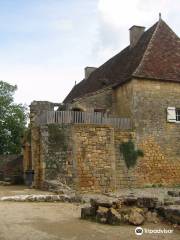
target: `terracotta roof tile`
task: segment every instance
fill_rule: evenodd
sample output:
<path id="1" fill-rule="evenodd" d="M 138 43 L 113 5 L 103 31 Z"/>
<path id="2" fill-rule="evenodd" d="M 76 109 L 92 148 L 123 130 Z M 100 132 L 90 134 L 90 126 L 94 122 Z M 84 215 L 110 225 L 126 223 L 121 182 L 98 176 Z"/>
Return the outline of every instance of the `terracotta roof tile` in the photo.
<path id="1" fill-rule="evenodd" d="M 66 98 L 65 97 L 64 103 L 70 102 L 74 99 L 83 96 L 87 94 L 101 89 L 108 86 L 113 86 L 121 84 L 132 78 L 132 76 L 139 77 L 168 80 L 175 81 L 180 81 L 180 44 L 178 36 L 170 29 L 164 21 L 160 20 L 146 31 L 143 34 L 136 45 L 132 48 L 129 46 L 116 55 L 94 71 L 85 81 L 85 79 L 75 86 L 73 88 Z"/>

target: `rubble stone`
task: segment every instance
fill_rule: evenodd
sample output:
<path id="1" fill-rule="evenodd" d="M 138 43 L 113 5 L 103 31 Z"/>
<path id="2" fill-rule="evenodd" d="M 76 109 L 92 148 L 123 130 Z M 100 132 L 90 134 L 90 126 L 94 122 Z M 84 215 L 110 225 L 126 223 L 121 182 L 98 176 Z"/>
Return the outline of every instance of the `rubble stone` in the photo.
<path id="1" fill-rule="evenodd" d="M 96 212 L 94 208 L 90 207 L 83 207 L 85 208 L 81 208 L 81 219 L 91 219 L 95 217 L 96 216 Z"/>
<path id="2" fill-rule="evenodd" d="M 138 211 L 137 210 L 133 210 L 133 212 L 132 210 L 129 216 L 129 219 L 128 220 L 130 224 L 136 225 L 140 225 L 144 223 L 145 219 L 143 215 Z"/>
<path id="3" fill-rule="evenodd" d="M 121 216 L 114 208 L 110 208 L 108 211 L 107 216 L 107 222 L 112 225 L 119 225 L 120 224 L 122 219 Z"/>

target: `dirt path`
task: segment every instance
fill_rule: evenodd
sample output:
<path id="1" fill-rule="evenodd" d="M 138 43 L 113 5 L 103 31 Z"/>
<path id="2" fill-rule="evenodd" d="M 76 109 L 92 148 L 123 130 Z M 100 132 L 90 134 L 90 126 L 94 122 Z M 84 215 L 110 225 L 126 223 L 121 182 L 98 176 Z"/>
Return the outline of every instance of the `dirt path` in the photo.
<path id="1" fill-rule="evenodd" d="M 42 191 L 40 190 L 27 188 L 26 186 L 18 185 L 17 186 L 11 185 L 13 186 L 9 185 L 11 186 L 0 186 L 0 197 L 6 196 L 19 195 L 36 194 L 53 194 L 52 192 Z"/>
<path id="2" fill-rule="evenodd" d="M 139 239 L 140 237 L 135 235 L 134 231 L 135 227 L 133 226 L 112 226 L 104 225 L 82 220 L 79 219 L 80 213 L 80 207 L 73 204 L 65 203 L 24 203 L 2 202 L 0 204 L 0 240 L 90 240 L 94 239 L 101 240 L 128 240 Z M 145 234 L 140 238 L 145 240 L 155 239 L 178 240 L 180 236 L 180 232 L 177 231 L 172 234 Z M 172 227 L 167 225 L 157 225 L 154 224 L 142 226 L 151 229 L 165 228 L 168 229 L 172 229 Z"/>
<path id="3" fill-rule="evenodd" d="M 40 203 L 36 202 L 32 203 L 24 202 L 0 202 L 0 240 L 93 240 L 91 239 L 100 240 L 133 240 L 137 239 L 152 240 L 180 240 L 180 231 L 176 230 L 171 234 L 143 234 L 143 236 L 136 236 L 134 232 L 135 228 L 136 227 L 128 225 L 118 226 L 114 226 L 104 225 L 80 219 L 80 206 L 68 203 L 49 203 L 43 202 Z M 4 187 L 0 186 L 0 196 L 5 196 L 21 194 L 49 194 L 45 192 L 27 188 L 22 186 L 12 186 Z M 171 225 L 155 224 L 143 225 L 143 228 L 152 229 L 173 229 Z"/>

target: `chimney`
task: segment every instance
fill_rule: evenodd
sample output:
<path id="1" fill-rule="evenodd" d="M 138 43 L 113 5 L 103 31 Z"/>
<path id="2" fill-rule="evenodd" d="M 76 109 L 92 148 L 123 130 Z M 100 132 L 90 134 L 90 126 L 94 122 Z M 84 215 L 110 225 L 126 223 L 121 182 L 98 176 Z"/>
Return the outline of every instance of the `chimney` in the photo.
<path id="1" fill-rule="evenodd" d="M 85 67 L 84 72 L 85 70 L 85 79 L 87 79 L 90 75 L 90 74 L 96 70 L 96 67 Z"/>
<path id="2" fill-rule="evenodd" d="M 133 25 L 129 30 L 130 32 L 130 47 L 134 47 L 137 43 L 144 32 L 145 28 L 145 27 Z"/>

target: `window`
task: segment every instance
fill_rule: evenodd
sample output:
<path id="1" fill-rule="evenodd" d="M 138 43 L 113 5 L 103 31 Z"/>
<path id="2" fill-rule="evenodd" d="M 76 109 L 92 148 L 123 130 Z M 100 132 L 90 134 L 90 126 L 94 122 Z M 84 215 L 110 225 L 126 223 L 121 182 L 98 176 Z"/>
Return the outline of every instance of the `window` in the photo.
<path id="1" fill-rule="evenodd" d="M 170 107 L 168 107 L 167 110 L 167 121 L 170 122 L 180 122 L 180 108 Z"/>
<path id="2" fill-rule="evenodd" d="M 180 109 L 176 109 L 176 121 L 180 121 Z"/>

